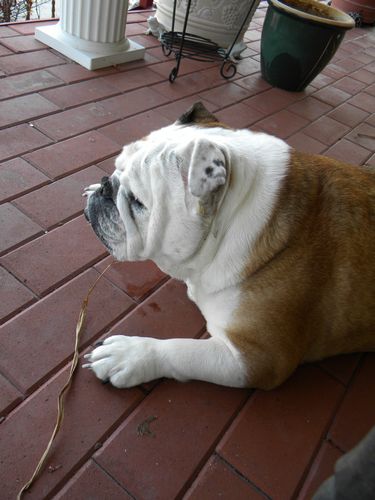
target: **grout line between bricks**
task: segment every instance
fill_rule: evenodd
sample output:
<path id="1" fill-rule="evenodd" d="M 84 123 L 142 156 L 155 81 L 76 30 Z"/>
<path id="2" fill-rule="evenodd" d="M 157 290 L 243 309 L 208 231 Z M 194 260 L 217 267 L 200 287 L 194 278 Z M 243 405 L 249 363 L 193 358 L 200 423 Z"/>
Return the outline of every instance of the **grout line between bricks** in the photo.
<path id="1" fill-rule="evenodd" d="M 237 476 L 242 480 L 249 485 L 265 498 L 269 500 L 272 500 L 272 497 L 270 496 L 259 487 L 253 482 L 245 476 L 229 462 L 217 452 L 213 454 L 221 461 Z"/>
<path id="2" fill-rule="evenodd" d="M 318 441 L 316 445 L 315 450 L 312 454 L 309 463 L 306 467 L 297 486 L 293 495 L 293 498 L 297 498 L 298 494 L 301 490 L 307 478 L 313 464 L 324 442 L 327 441 L 334 445 L 338 449 L 344 453 L 347 453 L 341 449 L 331 438 L 328 438 L 329 432 L 334 422 L 342 404 L 345 399 L 348 392 L 351 386 L 351 384 L 360 368 L 364 357 L 364 355 L 362 355 L 350 378 L 346 386 L 344 383 L 344 390 L 342 396 L 338 400 L 335 408 L 322 433 L 322 437 Z M 332 379 L 336 381 L 336 378 L 321 367 L 317 365 L 317 368 L 328 374 Z"/>
<path id="3" fill-rule="evenodd" d="M 87 450 L 81 457 L 51 490 L 44 498 L 44 500 L 52 499 L 63 487 L 79 470 L 93 455 L 98 448 L 97 446 L 100 442 L 101 446 L 116 430 L 122 423 L 136 408 L 144 399 L 144 396 L 138 401 L 129 406 L 123 414 L 108 428 L 103 433 L 98 439 L 96 443 Z"/>
<path id="4" fill-rule="evenodd" d="M 2 375 L 4 379 L 6 379 L 8 383 L 10 383 L 13 387 L 17 389 L 17 391 L 21 394 L 23 398 L 25 398 L 25 394 L 24 392 L 14 379 L 7 374 L 7 372 L 2 369 L 0 365 L 0 375 Z M 22 401 L 18 403 L 18 405 L 14 406 L 14 408 L 17 407 Z"/>
<path id="5" fill-rule="evenodd" d="M 92 462 L 106 475 L 121 488 L 124 492 L 128 494 L 132 499 L 137 500 L 137 498 L 127 489 L 117 480 L 115 476 L 114 476 L 98 463 L 93 455 L 91 457 Z"/>
<path id="6" fill-rule="evenodd" d="M 195 467 L 192 473 L 189 478 L 181 488 L 179 492 L 176 496 L 176 499 L 182 499 L 191 487 L 197 478 L 200 472 L 214 453 L 218 445 L 230 428 L 238 416 L 242 411 L 255 392 L 255 390 L 251 389 L 243 389 L 248 391 L 248 396 L 244 400 L 242 404 L 239 404 L 234 413 L 227 421 L 223 426 L 221 430 L 218 434 L 216 438 L 211 445 L 206 451 L 203 457 Z"/>

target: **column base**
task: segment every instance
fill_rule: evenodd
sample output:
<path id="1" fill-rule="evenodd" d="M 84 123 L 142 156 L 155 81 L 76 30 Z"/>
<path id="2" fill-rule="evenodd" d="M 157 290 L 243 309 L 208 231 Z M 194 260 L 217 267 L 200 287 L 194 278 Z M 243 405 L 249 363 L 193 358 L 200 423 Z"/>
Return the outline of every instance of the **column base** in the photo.
<path id="1" fill-rule="evenodd" d="M 39 27 L 35 29 L 35 38 L 73 60 L 89 70 L 93 70 L 144 58 L 145 49 L 144 47 L 126 38 L 120 42 L 116 43 L 103 43 L 87 41 L 66 33 L 62 30 L 59 24 L 49 26 Z"/>

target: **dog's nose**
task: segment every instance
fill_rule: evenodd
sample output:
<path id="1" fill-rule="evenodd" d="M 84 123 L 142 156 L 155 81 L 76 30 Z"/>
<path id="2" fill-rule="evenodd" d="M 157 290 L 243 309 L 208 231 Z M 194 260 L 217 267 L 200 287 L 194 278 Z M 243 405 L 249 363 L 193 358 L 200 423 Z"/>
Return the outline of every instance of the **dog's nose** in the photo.
<path id="1" fill-rule="evenodd" d="M 111 182 L 108 176 L 106 176 L 101 179 L 101 184 L 100 193 L 103 197 L 108 198 L 112 198 L 113 191 Z"/>

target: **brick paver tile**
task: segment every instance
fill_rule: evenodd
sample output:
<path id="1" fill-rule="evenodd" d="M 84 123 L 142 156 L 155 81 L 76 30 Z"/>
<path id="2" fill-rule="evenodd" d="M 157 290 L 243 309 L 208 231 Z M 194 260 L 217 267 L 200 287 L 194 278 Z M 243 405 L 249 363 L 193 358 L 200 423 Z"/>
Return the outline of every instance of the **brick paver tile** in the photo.
<path id="1" fill-rule="evenodd" d="M 261 38 L 261 32 L 255 29 L 251 29 L 251 30 L 246 31 L 244 38 L 247 41 L 253 41 L 260 40 Z"/>
<path id="2" fill-rule="evenodd" d="M 40 26 L 44 26 L 53 25 L 57 23 L 57 20 L 48 20 L 38 21 L 34 20 L 31 22 L 22 22 L 18 21 L 17 23 L 12 25 L 12 29 L 14 29 L 18 34 L 27 35 L 31 35 L 35 34 L 35 29 Z"/>
<path id="3" fill-rule="evenodd" d="M 331 62 L 330 64 L 323 69 L 322 74 L 331 78 L 336 81 L 346 76 L 348 72 L 344 71 L 333 63 Z"/>
<path id="4" fill-rule="evenodd" d="M 366 93 L 369 94 L 370 94 L 375 97 L 375 84 L 372 85 L 366 88 Z"/>
<path id="5" fill-rule="evenodd" d="M 118 93 L 118 90 L 114 87 L 106 82 L 103 78 L 96 78 L 73 84 L 55 89 L 46 90 L 40 94 L 45 98 L 59 106 L 60 108 L 64 109 L 75 106 L 106 97 L 112 96 Z"/>
<path id="6" fill-rule="evenodd" d="M 45 49 L 45 45 L 36 40 L 33 36 L 22 36 L 10 37 L 2 40 L 2 44 L 4 45 L 14 52 L 26 52 L 38 50 Z"/>
<path id="7" fill-rule="evenodd" d="M 375 74 L 372 72 L 368 71 L 365 69 L 361 69 L 351 74 L 352 77 L 368 85 L 374 83 L 375 81 Z"/>
<path id="8" fill-rule="evenodd" d="M 319 366 L 336 378 L 339 381 L 345 385 L 349 384 L 354 373 L 361 359 L 361 355 L 356 353 L 357 354 L 348 354 L 336 356 L 329 358 L 327 358 L 319 362 Z"/>
<path id="9" fill-rule="evenodd" d="M 131 38 L 129 39 L 141 45 L 146 48 L 151 48 L 156 47 L 160 48 L 160 42 L 156 37 L 144 35 L 135 35 L 128 38 Z"/>
<path id="10" fill-rule="evenodd" d="M 355 79 L 350 76 L 346 76 L 340 80 L 335 83 L 335 87 L 344 91 L 349 94 L 354 95 L 365 87 L 366 87 L 366 84 Z"/>
<path id="11" fill-rule="evenodd" d="M 169 381 L 159 385 L 152 392 L 111 437 L 103 447 L 95 456 L 96 461 L 136 498 L 151 499 L 175 498 L 182 494 L 200 464 L 207 459 L 221 433 L 247 398 L 248 392 L 244 390 L 236 390 L 205 383 L 191 382 L 185 384 Z M 139 434 L 136 429 L 151 416 L 157 417 L 149 426 L 153 436 Z"/>
<path id="12" fill-rule="evenodd" d="M 50 180 L 46 176 L 21 158 L 16 158 L 0 164 L 0 201 L 3 202 L 20 195 L 32 189 L 47 183 Z"/>
<path id="13" fill-rule="evenodd" d="M 34 70 L 56 65 L 63 64 L 66 60 L 54 54 L 48 50 L 38 50 L 40 51 L 5 56 L 0 59 L 0 70 L 1 70 L 10 75 Z"/>
<path id="14" fill-rule="evenodd" d="M 135 336 L 148 336 L 161 339 L 176 338 L 189 338 L 198 337 L 204 332 L 205 326 L 205 321 L 195 304 L 188 299 L 185 285 L 174 280 L 170 280 L 153 294 L 138 307 L 112 328 L 109 335 L 114 335 L 121 334 Z"/>
<path id="15" fill-rule="evenodd" d="M 263 92 L 243 101 L 247 105 L 260 111 L 267 115 L 274 113 L 281 110 L 291 104 L 305 97 L 305 94 L 302 92 L 288 92 L 277 88 L 273 88 L 264 92 Z"/>
<path id="16" fill-rule="evenodd" d="M 56 87 L 64 83 L 59 79 L 45 70 L 38 70 L 8 77 L 2 79 L 0 89 L 0 99 L 8 98 L 41 90 L 52 87 Z"/>
<path id="17" fill-rule="evenodd" d="M 0 323 L 7 319 L 10 315 L 15 313 L 22 308 L 34 301 L 35 297 L 31 291 L 24 286 L 15 278 L 3 268 L 0 266 L 0 281 L 1 285 L 0 290 Z"/>
<path id="18" fill-rule="evenodd" d="M 1 235 L 0 244 L 0 254 L 5 252 L 25 241 L 29 240 L 42 232 L 42 228 L 10 203 L 7 203 L 0 205 L 0 231 Z"/>
<path id="19" fill-rule="evenodd" d="M 75 63 L 66 64 L 52 67 L 48 69 L 48 72 L 67 83 L 72 83 L 84 80 L 95 78 L 109 74 L 115 73 L 117 72 L 116 68 L 112 67 L 95 70 L 89 70 Z"/>
<path id="20" fill-rule="evenodd" d="M 368 165 L 375 167 L 375 154 L 371 156 L 372 157 L 368 159 L 366 163 Z"/>
<path id="21" fill-rule="evenodd" d="M 260 112 L 241 103 L 238 103 L 231 106 L 227 107 L 220 111 L 215 113 L 215 116 L 223 123 L 235 128 L 242 128 L 251 127 L 251 125 L 261 119 L 264 115 Z"/>
<path id="22" fill-rule="evenodd" d="M 117 156 L 116 154 L 115 156 L 107 158 L 108 159 L 96 163 L 99 168 L 107 173 L 107 174 L 112 175 L 115 169 L 115 160 Z"/>
<path id="23" fill-rule="evenodd" d="M 317 490 L 324 481 L 334 473 L 334 466 L 337 460 L 342 456 L 342 452 L 328 442 L 323 442 L 323 443 L 312 465 L 302 488 L 297 497 L 298 500 L 311 500 Z"/>
<path id="24" fill-rule="evenodd" d="M 144 25 L 140 23 L 131 23 L 126 25 L 126 36 L 128 37 L 133 35 L 144 34 L 145 34 L 146 29 Z"/>
<path id="25" fill-rule="evenodd" d="M 99 182 L 106 173 L 95 166 L 92 166 L 78 172 L 32 192 L 21 197 L 14 201 L 15 205 L 44 228 L 48 229 L 80 214 L 83 210 L 86 204 L 86 198 L 82 197 L 84 187 Z"/>
<path id="26" fill-rule="evenodd" d="M 374 113 L 375 111 L 375 100 L 373 96 L 365 92 L 360 92 L 354 96 L 348 101 L 349 103 L 362 109 L 367 112 Z"/>
<path id="27" fill-rule="evenodd" d="M 4 101 L 0 102 L 0 128 L 33 119 L 34 118 L 54 112 L 59 110 L 59 107 L 45 99 L 38 94 L 32 94 L 32 95 L 17 97 Z"/>
<path id="28" fill-rule="evenodd" d="M 340 384 L 314 366 L 303 366 L 284 384 L 279 388 L 270 392 L 257 391 L 250 400 L 236 419 L 218 447 L 217 452 L 251 481 L 274 499 L 292 498 L 309 464 L 342 396 L 344 389 Z"/>
<path id="29" fill-rule="evenodd" d="M 337 106 L 350 98 L 351 94 L 348 93 L 333 86 L 328 86 L 314 93 L 314 97 L 332 106 Z"/>
<path id="30" fill-rule="evenodd" d="M 0 376 L 0 418 L 8 412 L 13 407 L 22 400 L 23 396 L 1 373 Z"/>
<path id="31" fill-rule="evenodd" d="M 241 86 L 245 88 L 251 95 L 255 95 L 271 88 L 271 85 L 267 82 L 261 77 L 260 73 L 258 73 L 236 80 L 236 84 Z"/>
<path id="32" fill-rule="evenodd" d="M 52 115 L 35 121 L 34 124 L 38 129 L 56 141 L 60 141 L 83 133 L 120 119 L 122 115 L 120 108 L 109 110 L 104 106 L 104 101 L 100 101 L 87 104 Z"/>
<path id="33" fill-rule="evenodd" d="M 0 38 L 5 38 L 11 36 L 16 36 L 18 35 L 17 31 L 16 31 L 10 27 L 6 26 L 2 26 L 0 32 Z"/>
<path id="34" fill-rule="evenodd" d="M 23 154 L 49 144 L 51 140 L 43 134 L 26 124 L 22 124 L 2 130 L 0 130 L 0 161 L 6 160 L 12 157 Z"/>
<path id="35" fill-rule="evenodd" d="M 369 55 L 364 53 L 357 53 L 356 55 L 356 59 L 361 62 L 365 65 L 366 65 L 372 62 L 374 58 Z"/>
<path id="36" fill-rule="evenodd" d="M 67 362 L 74 349 L 75 327 L 82 301 L 86 296 L 90 286 L 94 283 L 98 276 L 97 271 L 89 270 L 35 304 L 1 327 L 1 339 L 2 347 L 0 355 L 0 370 L 11 378 L 25 392 L 29 392 Z M 134 306 L 134 302 L 106 279 L 101 279 L 90 297 L 86 323 L 80 346 L 86 346 L 96 338 L 107 328 Z M 49 356 L 40 356 L 47 351 Z"/>
<path id="37" fill-rule="evenodd" d="M 64 423 L 50 456 L 43 471 L 28 494 L 29 500 L 38 500 L 52 496 L 52 492 L 58 485 L 63 484 L 71 475 L 89 456 L 95 449 L 142 399 L 142 393 L 137 389 L 122 391 L 100 384 L 90 371 L 79 367 L 74 383 L 66 403 Z M 56 418 L 56 404 L 57 396 L 68 376 L 68 367 L 63 372 L 48 382 L 43 388 L 28 399 L 26 403 L 0 425 L 0 437 L 2 445 L 0 449 L 0 461 L 2 465 L 2 473 L 8 480 L 2 483 L 2 498 L 15 498 L 22 485 L 30 478 L 50 438 Z"/>
<path id="38" fill-rule="evenodd" d="M 135 88 L 148 86 L 161 81 L 164 79 L 161 75 L 148 68 L 136 68 L 129 72 L 122 72 L 110 75 L 103 78 L 104 81 L 115 88 L 123 92 L 135 89 Z"/>
<path id="39" fill-rule="evenodd" d="M 39 295 L 44 294 L 76 274 L 80 271 L 104 257 L 107 254 L 103 244 L 99 241 L 83 216 L 80 217 L 46 234 L 10 253 L 0 259 L 2 264 L 30 288 Z"/>
<path id="40" fill-rule="evenodd" d="M 333 144 L 338 140 L 344 136 L 348 131 L 349 133 L 350 128 L 327 116 L 323 116 L 304 129 L 303 133 L 310 136 L 319 141 L 329 146 Z"/>
<path id="41" fill-rule="evenodd" d="M 237 70 L 238 74 L 243 76 L 247 76 L 251 75 L 260 71 L 260 65 L 259 61 L 257 61 L 251 58 L 247 58 L 240 60 L 238 64 L 237 65 Z"/>
<path id="42" fill-rule="evenodd" d="M 216 68 L 214 68 L 214 74 L 207 74 L 207 72 L 203 71 L 186 75 L 179 76 L 174 84 L 172 85 L 168 82 L 164 82 L 154 85 L 152 88 L 164 96 L 165 96 L 168 102 L 186 97 L 190 95 L 199 93 L 218 85 L 222 84 L 222 80 Z"/>
<path id="43" fill-rule="evenodd" d="M 197 61 L 185 59 L 180 66 L 179 71 L 179 77 L 189 73 L 198 72 L 206 70 L 211 67 L 214 68 L 219 72 L 217 62 L 208 63 L 210 62 Z M 176 61 L 172 59 L 168 58 L 166 61 L 155 64 L 151 67 L 152 71 L 157 73 L 164 78 L 163 80 L 167 79 L 171 71 L 176 65 Z"/>
<path id="44" fill-rule="evenodd" d="M 367 149 L 372 153 L 375 149 L 375 127 L 367 123 L 362 123 L 350 132 L 346 137 L 346 138 L 354 143 L 363 147 Z"/>
<path id="45" fill-rule="evenodd" d="M 312 121 L 327 113 L 332 110 L 332 106 L 329 105 L 315 98 L 316 97 L 309 96 L 304 99 L 297 102 L 291 105 L 288 109 L 294 113 L 308 120 Z"/>
<path id="46" fill-rule="evenodd" d="M 0 43 L 0 57 L 3 56 L 7 55 L 11 55 L 12 53 L 12 51 L 6 48 L 2 45 Z"/>
<path id="47" fill-rule="evenodd" d="M 43 118 L 34 123 L 40 130 L 44 131 L 50 136 L 57 140 L 61 140 L 116 121 L 120 119 L 158 106 L 165 103 L 167 99 L 148 87 L 147 89 L 140 89 L 121 95 L 71 109 L 49 117 Z"/>
<path id="48" fill-rule="evenodd" d="M 272 135 L 274 135 L 280 138 L 285 139 L 302 128 L 309 123 L 307 120 L 287 110 L 282 110 L 262 120 L 257 122 L 257 127 L 259 127 L 266 132 Z"/>
<path id="49" fill-rule="evenodd" d="M 93 500 L 107 499 L 114 500 L 133 500 L 131 496 L 116 482 L 91 459 L 80 469 L 54 497 L 55 500 L 76 500 L 86 498 Z"/>
<path id="50" fill-rule="evenodd" d="M 260 500 L 265 498 L 263 494 L 257 490 L 245 479 L 219 457 L 217 455 L 213 455 L 201 471 L 193 484 L 184 496 L 184 500 L 212 500 L 220 498 L 228 499 L 236 498 L 236 500 Z"/>
<path id="51" fill-rule="evenodd" d="M 343 58 L 334 64 L 344 71 L 348 73 L 352 73 L 352 72 L 357 70 L 363 66 L 362 62 L 350 57 L 347 57 Z"/>
<path id="52" fill-rule="evenodd" d="M 375 389 L 375 355 L 371 354 L 367 354 L 350 387 L 338 411 L 329 433 L 329 438 L 341 449 L 346 452 L 355 446 L 367 433 L 373 427 L 375 420 L 375 400 L 373 396 Z"/>
<path id="53" fill-rule="evenodd" d="M 113 124 L 104 127 L 98 130 L 105 136 L 108 137 L 117 143 L 121 147 L 124 145 L 145 137 L 149 132 L 171 124 L 170 120 L 164 117 L 158 109 L 145 112 L 130 118 L 127 118 Z"/>
<path id="54" fill-rule="evenodd" d="M 369 150 L 362 147 L 352 142 L 345 139 L 342 139 L 325 151 L 326 155 L 347 163 L 358 165 L 364 164 L 371 154 Z"/>
<path id="55" fill-rule="evenodd" d="M 307 135 L 302 132 L 298 132 L 287 139 L 288 144 L 296 149 L 300 151 L 307 152 L 313 154 L 321 154 L 327 147 L 326 145 L 319 141 Z"/>
<path id="56" fill-rule="evenodd" d="M 144 299 L 147 295 L 161 284 L 168 277 L 151 261 L 144 261 L 140 262 L 116 262 L 106 273 L 106 278 L 138 302 Z M 104 270 L 112 260 L 113 261 L 112 257 L 108 257 L 94 267 L 100 272 Z"/>
<path id="57" fill-rule="evenodd" d="M 323 73 L 320 73 L 311 83 L 311 85 L 315 88 L 319 89 L 325 87 L 330 84 L 335 82 L 335 79 L 328 76 Z"/>
<path id="58" fill-rule="evenodd" d="M 228 82 L 228 83 L 207 91 L 199 93 L 199 97 L 203 99 L 211 102 L 220 107 L 227 106 L 235 103 L 249 97 L 249 92 L 244 88 L 239 86 L 234 83 Z"/>
<path id="59" fill-rule="evenodd" d="M 95 162 L 99 162 L 107 157 L 120 152 L 121 149 L 118 144 L 96 131 L 92 131 L 70 139 L 57 143 L 24 156 L 25 159 L 47 174 L 51 178 L 57 178 L 81 169 Z"/>
<path id="60" fill-rule="evenodd" d="M 354 127 L 366 119 L 370 114 L 348 103 L 345 103 L 337 107 L 330 112 L 328 116 L 350 127 Z"/>

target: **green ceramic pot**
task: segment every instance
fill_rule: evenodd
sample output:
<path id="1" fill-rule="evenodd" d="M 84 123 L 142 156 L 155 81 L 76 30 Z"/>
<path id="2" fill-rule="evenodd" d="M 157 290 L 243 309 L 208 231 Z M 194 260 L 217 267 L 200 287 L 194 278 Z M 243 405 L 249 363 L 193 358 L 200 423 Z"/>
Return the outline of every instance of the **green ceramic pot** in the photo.
<path id="1" fill-rule="evenodd" d="M 264 24 L 261 41 L 261 69 L 263 78 L 274 86 L 291 91 L 301 91 L 318 75 L 331 59 L 341 42 L 347 30 L 354 27 L 355 23 L 351 17 L 343 12 L 313 0 L 268 0 L 269 5 Z"/>

